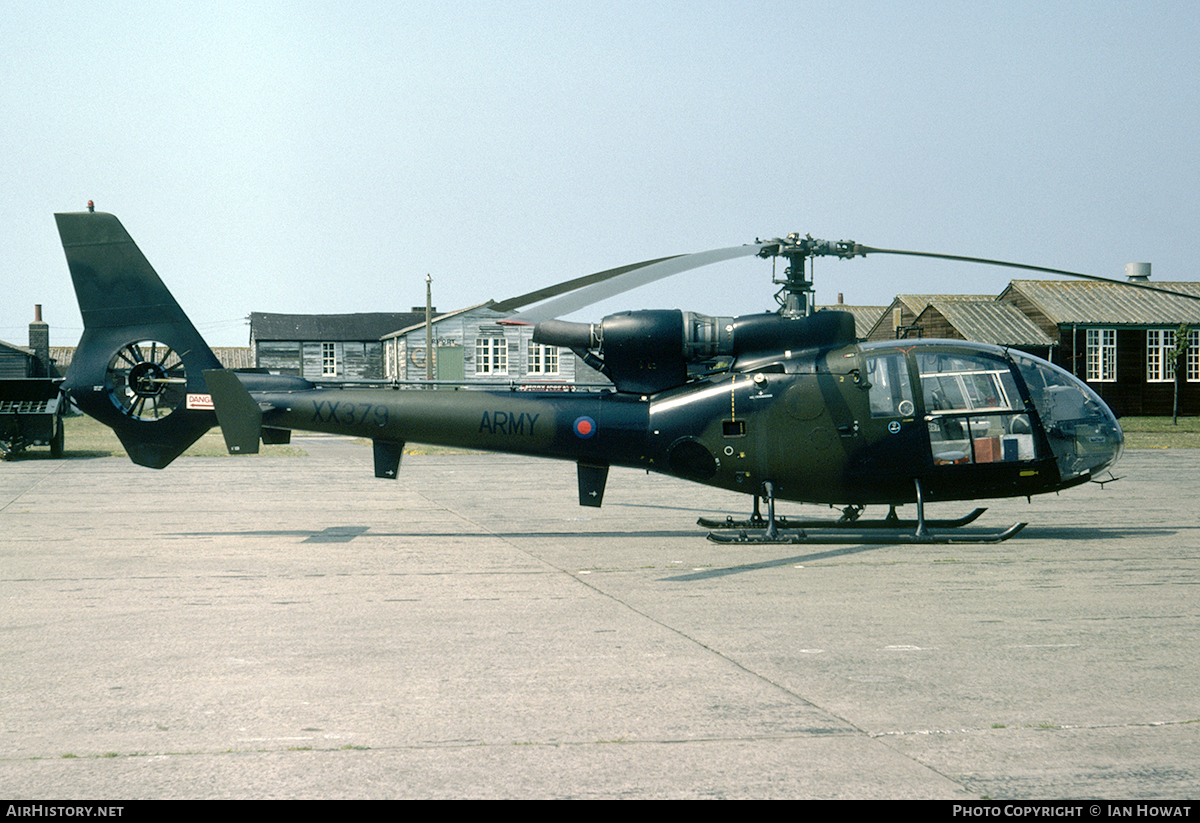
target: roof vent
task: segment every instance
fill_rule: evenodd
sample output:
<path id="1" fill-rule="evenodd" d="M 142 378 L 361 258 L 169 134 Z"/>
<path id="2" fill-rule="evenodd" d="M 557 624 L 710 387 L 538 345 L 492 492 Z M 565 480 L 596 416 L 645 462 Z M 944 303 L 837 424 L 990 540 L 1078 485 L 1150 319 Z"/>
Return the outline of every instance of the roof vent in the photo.
<path id="1" fill-rule="evenodd" d="M 1140 263 L 1125 263 L 1125 275 L 1128 281 L 1135 282 L 1144 282 L 1150 280 L 1151 270 L 1151 264 L 1148 262 Z"/>

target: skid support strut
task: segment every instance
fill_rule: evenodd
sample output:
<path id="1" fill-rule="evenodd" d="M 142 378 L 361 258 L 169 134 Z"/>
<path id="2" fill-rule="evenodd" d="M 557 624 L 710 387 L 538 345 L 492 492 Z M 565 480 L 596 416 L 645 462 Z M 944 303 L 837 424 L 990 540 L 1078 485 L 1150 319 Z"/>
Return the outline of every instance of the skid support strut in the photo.
<path id="1" fill-rule="evenodd" d="M 699 524 L 712 530 L 708 536 L 711 541 L 723 543 L 813 544 L 902 544 L 997 543 L 1012 537 L 1027 525 L 1023 522 L 1014 524 L 1004 531 L 979 534 L 934 534 L 929 528 L 952 529 L 971 523 L 986 510 L 980 507 L 962 518 L 950 520 L 927 520 L 925 514 L 925 490 L 919 478 L 914 478 L 917 513 L 916 521 L 897 518 L 894 504 L 890 506 L 888 516 L 881 520 L 797 521 L 775 516 L 775 487 L 772 481 L 763 481 L 761 493 L 755 495 L 754 513 L 750 520 L 738 522 L 729 517 L 722 521 L 699 518 Z M 764 522 L 759 509 L 760 496 L 767 501 L 767 516 Z"/>

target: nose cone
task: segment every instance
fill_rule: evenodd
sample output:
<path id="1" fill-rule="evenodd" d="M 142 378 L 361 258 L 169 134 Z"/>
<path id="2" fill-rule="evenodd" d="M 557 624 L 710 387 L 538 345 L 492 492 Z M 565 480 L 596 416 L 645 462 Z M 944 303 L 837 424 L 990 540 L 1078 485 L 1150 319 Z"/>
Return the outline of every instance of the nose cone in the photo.
<path id="1" fill-rule="evenodd" d="M 1076 377 L 1064 372 L 1070 383 L 1061 389 L 1066 409 L 1070 409 L 1071 417 L 1058 420 L 1056 424 L 1069 441 L 1062 444 L 1065 448 L 1060 452 L 1058 445 L 1054 447 L 1059 456 L 1060 470 L 1064 470 L 1064 476 L 1096 475 L 1113 467 L 1123 453 L 1124 435 L 1115 415 L 1098 394 Z"/>
<path id="2" fill-rule="evenodd" d="M 1085 386 L 1098 406 L 1098 422 L 1085 422 L 1082 427 L 1076 425 L 1076 454 L 1081 458 L 1089 473 L 1094 475 L 1110 469 L 1117 463 L 1123 453 L 1124 443 L 1124 435 L 1119 423 L 1110 408 L 1093 392 Z"/>

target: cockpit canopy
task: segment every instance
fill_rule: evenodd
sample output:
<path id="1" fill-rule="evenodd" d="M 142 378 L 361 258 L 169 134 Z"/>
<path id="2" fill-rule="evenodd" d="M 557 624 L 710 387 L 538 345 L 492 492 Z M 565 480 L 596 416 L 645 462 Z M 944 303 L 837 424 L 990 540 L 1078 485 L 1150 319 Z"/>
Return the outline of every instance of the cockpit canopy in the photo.
<path id="1" fill-rule="evenodd" d="M 920 412 L 926 421 L 934 464 L 1036 460 L 1047 456 L 1047 447 L 1056 461 L 1063 480 L 1094 474 L 1113 466 L 1123 450 L 1123 435 L 1113 413 L 1093 390 L 1065 370 L 1031 355 L 984 344 L 923 340 L 900 349 L 893 343 L 865 344 L 863 348 L 872 417 L 908 417 Z"/>

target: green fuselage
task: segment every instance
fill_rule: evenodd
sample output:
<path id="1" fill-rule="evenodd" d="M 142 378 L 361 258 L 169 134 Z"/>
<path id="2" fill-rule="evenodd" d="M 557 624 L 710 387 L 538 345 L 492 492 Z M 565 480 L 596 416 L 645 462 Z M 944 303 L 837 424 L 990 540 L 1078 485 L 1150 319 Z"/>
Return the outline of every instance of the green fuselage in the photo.
<path id="1" fill-rule="evenodd" d="M 779 499 L 841 504 L 902 503 L 915 500 L 914 479 L 920 479 L 930 499 L 950 500 L 1032 495 L 1084 482 L 1097 462 L 1071 476 L 1061 470 L 1060 447 L 1050 441 L 1031 400 L 1012 398 L 1021 414 L 983 410 L 944 418 L 925 406 L 918 382 L 894 412 L 879 407 L 880 377 L 869 383 L 866 356 L 902 358 L 915 347 L 880 349 L 881 355 L 856 346 L 791 353 L 780 370 L 719 374 L 652 395 L 605 392 L 566 392 L 321 388 L 284 392 L 254 391 L 266 427 L 335 433 L 394 443 L 415 442 L 539 456 L 595 465 L 643 468 L 730 490 L 758 493 L 764 481 L 771 480 Z M 1029 432 L 983 437 L 987 425 L 1020 419 Z M 957 424 L 962 442 L 939 441 L 930 433 Z"/>

